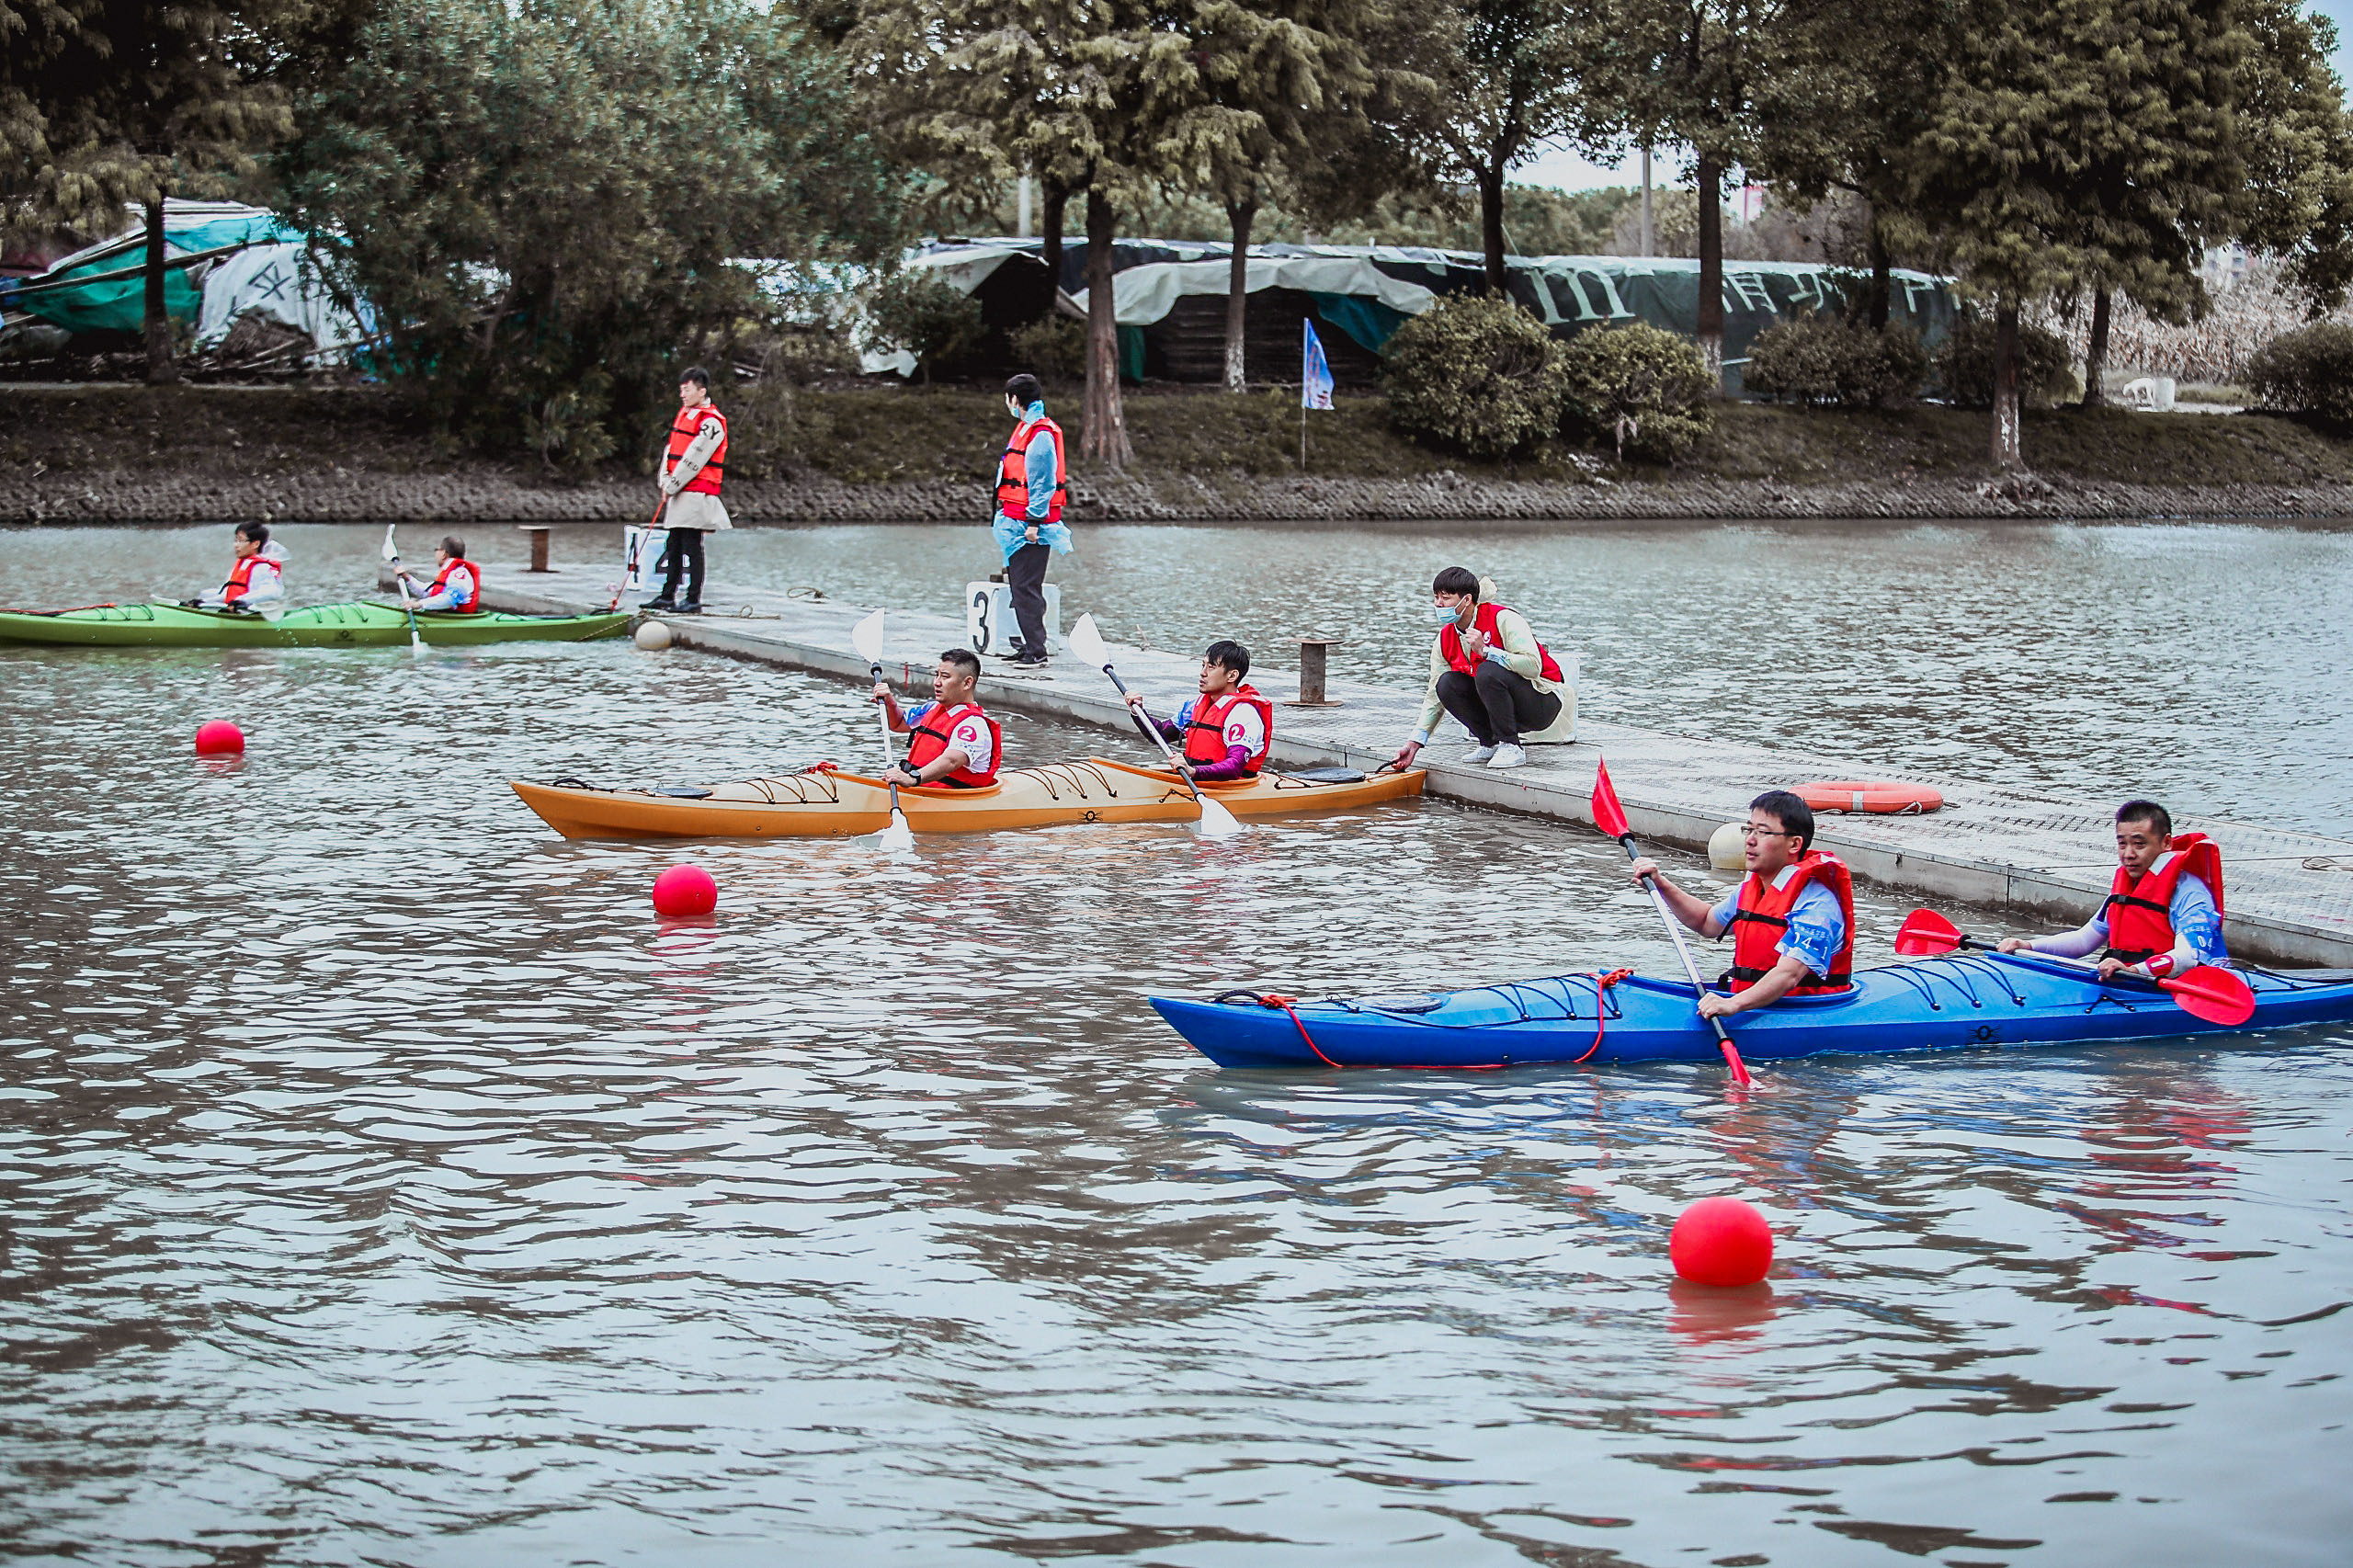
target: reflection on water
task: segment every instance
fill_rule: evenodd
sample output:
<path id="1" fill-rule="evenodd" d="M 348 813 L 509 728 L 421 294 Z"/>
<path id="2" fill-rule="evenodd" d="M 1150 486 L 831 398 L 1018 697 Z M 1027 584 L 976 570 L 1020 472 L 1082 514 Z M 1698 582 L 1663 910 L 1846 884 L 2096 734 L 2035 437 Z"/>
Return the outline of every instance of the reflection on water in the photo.
<path id="1" fill-rule="evenodd" d="M 1734 1100 L 1713 1068 L 1317 1074 L 1217 1072 L 1142 1005 L 1153 990 L 1403 990 L 1674 958 L 1610 843 L 1430 801 L 1201 843 L 1178 827 L 1086 828 L 931 842 L 896 861 L 858 842 L 644 847 L 556 842 L 502 787 L 509 775 L 688 778 L 864 749 L 872 727 L 852 687 L 746 665 L 603 644 L 437 653 L 1 653 L 8 1006 L 0 1032 L 0 1552 L 13 1561 L 166 1564 L 1115 1561 L 1146 1564 L 2338 1562 L 2346 1526 L 2348 1218 L 2353 1030 L 2211 1045 L 1793 1063 Z M 1666 1279 L 1665 1232 L 1683 1204 L 1715 1191 L 1750 1196 L 1778 1224 L 1776 1277 L 1756 1293 L 1695 1293 Z M 722 885 L 713 920 L 657 923 L 651 876 L 688 855 Z M 1016 717 L 1008 741 L 1025 756 L 1102 746 L 1101 734 Z M 247 727 L 242 763 L 198 764 L 187 737 L 216 715 Z M 1872 898 L 1863 937 L 1881 956 L 1904 905 Z"/>

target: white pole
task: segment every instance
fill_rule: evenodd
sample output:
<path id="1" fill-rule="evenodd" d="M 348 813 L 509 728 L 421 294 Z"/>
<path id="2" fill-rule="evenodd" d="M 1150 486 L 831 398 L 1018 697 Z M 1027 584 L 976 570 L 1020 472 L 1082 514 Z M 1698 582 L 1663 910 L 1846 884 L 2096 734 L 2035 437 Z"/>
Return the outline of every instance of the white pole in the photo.
<path id="1" fill-rule="evenodd" d="M 1032 237 L 1032 177 L 1027 170 L 1019 177 L 1017 188 L 1017 236 L 1024 239 Z"/>
<path id="2" fill-rule="evenodd" d="M 1654 248 L 1652 179 L 1652 149 L 1647 143 L 1643 147 L 1641 155 L 1642 183 L 1640 227 L 1641 255 L 1645 257 L 1653 256 Z"/>

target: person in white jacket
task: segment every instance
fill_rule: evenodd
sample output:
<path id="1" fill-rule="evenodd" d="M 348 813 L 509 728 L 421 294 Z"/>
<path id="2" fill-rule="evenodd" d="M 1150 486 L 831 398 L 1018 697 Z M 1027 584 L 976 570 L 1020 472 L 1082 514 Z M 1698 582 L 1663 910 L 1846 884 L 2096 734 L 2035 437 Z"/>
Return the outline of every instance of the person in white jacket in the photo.
<path id="1" fill-rule="evenodd" d="M 283 564 L 288 556 L 282 545 L 271 542 L 267 526 L 256 520 L 237 524 L 233 538 L 233 563 L 229 576 L 219 590 L 188 602 L 193 608 L 224 608 L 241 611 L 260 611 L 264 607 L 279 605 L 284 601 Z"/>

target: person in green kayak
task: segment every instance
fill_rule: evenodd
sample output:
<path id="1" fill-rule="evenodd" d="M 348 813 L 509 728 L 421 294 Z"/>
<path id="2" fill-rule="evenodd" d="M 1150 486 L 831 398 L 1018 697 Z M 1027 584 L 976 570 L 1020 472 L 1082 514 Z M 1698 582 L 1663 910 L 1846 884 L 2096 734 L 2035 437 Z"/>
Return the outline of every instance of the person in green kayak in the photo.
<path id="1" fill-rule="evenodd" d="M 1633 860 L 1627 872 L 1637 884 L 1650 877 L 1677 921 L 1709 939 L 1733 935 L 1733 962 L 1721 982 L 1738 988 L 1706 993 L 1697 1008 L 1702 1017 L 1723 1017 L 1770 1006 L 1785 997 L 1846 991 L 1851 981 L 1854 921 L 1850 871 L 1838 857 L 1812 847 L 1815 827 L 1813 811 L 1799 795 L 1777 789 L 1754 799 L 1744 831 L 1746 876 L 1736 891 L 1713 905 L 1673 885 L 1648 857 Z"/>
<path id="2" fill-rule="evenodd" d="M 236 525 L 233 537 L 233 565 L 228 577 L 219 591 L 185 602 L 190 608 L 221 608 L 252 613 L 284 603 L 283 564 L 288 556 L 282 545 L 272 543 L 267 524 L 250 520 Z"/>

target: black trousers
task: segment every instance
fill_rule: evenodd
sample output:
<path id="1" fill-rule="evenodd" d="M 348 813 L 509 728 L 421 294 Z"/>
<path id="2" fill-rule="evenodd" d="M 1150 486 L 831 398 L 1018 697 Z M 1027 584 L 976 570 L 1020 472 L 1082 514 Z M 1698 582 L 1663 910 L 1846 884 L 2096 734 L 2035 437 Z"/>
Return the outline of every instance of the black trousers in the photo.
<path id="1" fill-rule="evenodd" d="M 1446 710 L 1464 725 L 1483 745 L 1518 744 L 1523 733 L 1546 729 L 1560 716 L 1563 699 L 1556 694 L 1540 693 L 1529 679 L 1493 661 L 1483 661 L 1473 676 L 1450 668 L 1439 676 L 1436 692 Z"/>
<path id="2" fill-rule="evenodd" d="M 1017 549 L 1006 562 L 1006 580 L 1010 597 L 1025 653 L 1042 658 L 1046 653 L 1044 580 L 1051 557 L 1051 548 L 1043 542 L 1025 544 Z"/>
<path id="3" fill-rule="evenodd" d="M 667 572 L 658 598 L 673 603 L 699 604 L 702 597 L 706 567 L 706 533 L 699 529 L 676 529 L 668 532 L 664 559 Z M 682 575 L 688 579 L 684 599 L 679 598 L 678 590 Z"/>

